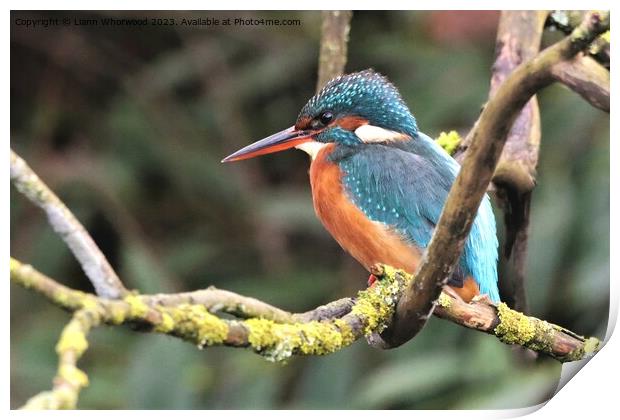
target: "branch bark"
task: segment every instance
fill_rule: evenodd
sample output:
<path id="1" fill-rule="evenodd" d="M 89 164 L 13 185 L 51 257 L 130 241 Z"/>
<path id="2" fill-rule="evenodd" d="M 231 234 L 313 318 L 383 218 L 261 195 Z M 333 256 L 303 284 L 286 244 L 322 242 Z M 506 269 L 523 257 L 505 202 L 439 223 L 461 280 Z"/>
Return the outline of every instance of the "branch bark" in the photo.
<path id="1" fill-rule="evenodd" d="M 72 319 L 63 330 L 56 348 L 59 359 L 59 365 L 52 390 L 39 393 L 28 400 L 22 408 L 29 410 L 54 409 L 76 409 L 80 390 L 88 385 L 88 376 L 77 367 L 77 362 L 88 347 L 87 336 L 91 329 L 99 325 L 101 320 L 99 312 L 92 309 L 80 309 L 73 314 Z"/>
<path id="2" fill-rule="evenodd" d="M 32 202 L 39 207 L 46 213 L 49 224 L 68 246 L 73 254 L 80 263 L 83 270 L 93 285 L 98 295 L 108 298 L 116 298 L 126 295 L 128 292 L 111 266 L 92 238 L 81 224 L 64 204 L 46 185 L 27 164 L 24 160 L 11 150 L 10 174 L 11 180 L 15 187 Z"/>
<path id="3" fill-rule="evenodd" d="M 593 106 L 608 113 L 610 112 L 610 75 L 609 71 L 595 60 L 589 56 L 584 54 L 578 54 L 575 58 L 569 61 L 563 61 L 555 65 L 552 69 L 552 73 L 555 79 L 577 93 Z"/>
<path id="4" fill-rule="evenodd" d="M 502 295 L 512 308 L 522 312 L 529 312 L 527 301 L 525 269 L 529 223 L 531 195 L 536 183 L 536 170 L 538 159 L 541 134 L 540 123 L 540 113 L 537 99 L 534 95 L 521 111 L 510 131 L 492 180 L 495 186 L 496 195 L 503 210 L 506 236 L 504 247 L 504 254 L 512 271 L 509 292 Z M 545 21 L 549 12 L 543 11 L 503 11 L 499 23 L 496 47 L 497 57 L 492 69 L 491 87 L 489 97 L 493 97 L 501 85 L 518 65 L 538 55 Z M 506 289 L 506 282 L 502 282 L 502 288 Z"/>
<path id="5" fill-rule="evenodd" d="M 495 170 L 509 131 L 522 108 L 534 94 L 554 81 L 551 70 L 552 66 L 561 61 L 569 60 L 586 47 L 601 33 L 609 29 L 609 12 L 590 12 L 579 26 L 567 37 L 538 54 L 535 58 L 520 65 L 501 85 L 494 96 L 487 104 L 472 131 L 472 142 L 460 171 L 452 187 L 432 238 L 415 275 L 416 279 L 404 293 L 398 305 L 392 324 L 381 336 L 385 347 L 395 347 L 413 338 L 424 326 L 462 251 L 478 208 Z"/>
<path id="6" fill-rule="evenodd" d="M 342 74 L 347 60 L 347 49 L 352 11 L 322 11 L 322 25 L 317 85 L 317 92 L 331 79 Z"/>

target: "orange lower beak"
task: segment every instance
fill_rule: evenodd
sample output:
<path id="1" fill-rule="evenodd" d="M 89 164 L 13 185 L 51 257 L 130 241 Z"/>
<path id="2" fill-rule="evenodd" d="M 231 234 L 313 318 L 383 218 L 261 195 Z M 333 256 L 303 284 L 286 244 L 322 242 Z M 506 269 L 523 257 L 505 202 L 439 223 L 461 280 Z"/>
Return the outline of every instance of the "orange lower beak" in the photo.
<path id="1" fill-rule="evenodd" d="M 293 126 L 247 146 L 230 155 L 222 160 L 222 162 L 229 162 L 247 159 L 257 156 L 276 152 L 288 149 L 298 145 L 312 140 L 313 132 L 301 130 L 296 130 Z"/>

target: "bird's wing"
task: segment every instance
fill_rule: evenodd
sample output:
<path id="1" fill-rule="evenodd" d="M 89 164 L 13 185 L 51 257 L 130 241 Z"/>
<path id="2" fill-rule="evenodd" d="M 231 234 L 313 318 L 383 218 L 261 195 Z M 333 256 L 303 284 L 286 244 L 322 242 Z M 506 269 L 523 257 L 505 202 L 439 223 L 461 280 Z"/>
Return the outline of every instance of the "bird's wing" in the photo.
<path id="1" fill-rule="evenodd" d="M 416 145 L 405 145 L 401 148 L 379 144 L 368 145 L 339 162 L 343 175 L 343 184 L 350 199 L 373 220 L 383 223 L 397 231 L 407 239 L 420 248 L 426 248 L 431 238 L 434 228 L 438 221 L 449 191 L 459 169 L 458 164 L 429 139 L 414 139 L 408 143 L 421 142 Z M 466 276 L 471 275 L 478 282 L 481 292 L 489 295 L 492 300 L 498 300 L 496 267 L 497 261 L 497 243 L 494 218 L 488 198 L 485 197 L 473 226 L 458 267 L 454 274 L 456 283 L 461 283 Z"/>

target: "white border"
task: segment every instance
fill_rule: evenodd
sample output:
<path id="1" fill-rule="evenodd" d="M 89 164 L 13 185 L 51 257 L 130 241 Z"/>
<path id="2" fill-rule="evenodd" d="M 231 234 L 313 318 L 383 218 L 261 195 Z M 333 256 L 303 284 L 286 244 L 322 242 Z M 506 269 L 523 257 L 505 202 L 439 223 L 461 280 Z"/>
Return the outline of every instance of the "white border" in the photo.
<path id="1" fill-rule="evenodd" d="M 238 9 L 287 10 L 358 9 L 405 10 L 413 7 L 420 10 L 451 9 L 495 9 L 499 8 L 511 10 L 532 9 L 596 9 L 612 9 L 612 21 L 616 22 L 614 10 L 610 1 L 536 1 L 526 0 L 507 4 L 489 0 L 472 2 L 437 0 L 430 2 L 380 1 L 362 1 L 350 2 L 318 0 L 304 3 L 299 2 L 269 1 L 256 2 L 229 0 L 224 3 L 209 4 L 203 1 L 178 0 L 174 2 L 152 1 L 145 2 L 109 0 L 88 2 L 71 0 L 53 2 L 35 1 L 7 1 L 11 9 L 69 10 L 73 9 L 164 10 L 231 10 Z M 390 412 L 390 416 L 400 417 L 421 416 L 425 418 L 504 418 L 530 414 L 530 418 L 547 418 L 554 416 L 567 418 L 592 417 L 616 412 L 618 361 L 620 350 L 617 337 L 610 337 L 618 316 L 618 303 L 617 262 L 611 260 L 611 289 L 610 316 L 607 336 L 609 340 L 603 350 L 598 354 L 539 411 L 540 406 L 514 410 L 467 411 L 440 411 Z M 2 382 L 2 388 L 6 410 L 9 406 L 9 376 L 10 368 L 8 335 L 10 314 L 8 302 L 10 294 L 9 282 L 5 280 L 3 284 L 5 300 L 4 328 L 6 340 L 2 348 L 5 372 Z M 7 198 L 2 201 L 2 224 L 4 234 L 0 243 L 5 256 L 9 255 L 9 183 L 2 183 L 2 195 Z M 89 411 L 32 413 L 12 411 L 11 416 L 37 417 L 42 416 L 64 418 L 77 416 L 108 417 L 110 413 L 103 411 Z M 9 132 L 10 87 L 9 66 L 6 62 L 2 67 L 5 82 L 2 118 L 4 122 L 5 132 Z M 618 215 L 617 190 L 618 169 L 614 160 L 611 165 L 611 216 Z M 615 107 L 613 103 L 616 96 L 612 94 L 611 140 L 611 156 L 617 158 L 620 151 L 616 142 L 620 139 L 614 113 Z M 611 255 L 620 255 L 614 233 L 619 233 L 618 224 L 613 216 L 611 220 Z M 288 419 L 306 414 L 304 412 L 270 411 L 268 417 Z M 214 416 L 224 415 L 232 418 L 260 415 L 261 411 L 251 414 L 247 411 L 233 412 L 228 411 Z M 10 25 L 7 26 L 2 57 L 10 57 Z M 184 411 L 181 415 L 190 418 L 202 418 L 207 414 L 197 411 Z M 322 411 L 320 416 L 339 417 L 348 415 L 341 411 Z M 347 413 L 358 418 L 377 415 L 371 411 Z M 562 377 L 571 376 L 574 364 L 563 366 Z M 8 172 L 9 153 L 7 147 L 1 151 L 3 161 L 8 164 L 4 171 Z M 171 414 L 165 412 L 149 411 L 147 415 L 162 418 Z M 114 416 L 136 415 L 130 412 L 115 411 Z M 612 68 L 612 80 L 617 80 L 617 70 Z M 614 31 L 613 44 L 617 42 Z"/>

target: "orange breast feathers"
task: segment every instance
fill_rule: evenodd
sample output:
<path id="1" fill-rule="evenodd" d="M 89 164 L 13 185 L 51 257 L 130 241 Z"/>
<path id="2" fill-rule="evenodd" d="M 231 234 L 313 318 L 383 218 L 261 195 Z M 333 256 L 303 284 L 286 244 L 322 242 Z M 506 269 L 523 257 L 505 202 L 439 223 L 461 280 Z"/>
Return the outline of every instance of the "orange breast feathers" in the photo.
<path id="1" fill-rule="evenodd" d="M 310 168 L 310 177 L 314 207 L 317 215 L 325 227 L 340 245 L 346 251 L 367 269 L 377 263 L 384 263 L 411 273 L 415 272 L 420 259 L 421 253 L 414 245 L 408 243 L 399 235 L 391 230 L 382 223 L 371 221 L 361 210 L 356 207 L 346 195 L 341 182 L 341 171 L 337 165 L 326 159 L 333 149 L 334 145 L 330 144 L 321 149 L 313 161 Z"/>

